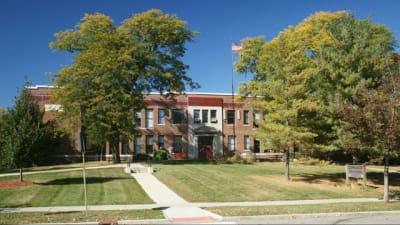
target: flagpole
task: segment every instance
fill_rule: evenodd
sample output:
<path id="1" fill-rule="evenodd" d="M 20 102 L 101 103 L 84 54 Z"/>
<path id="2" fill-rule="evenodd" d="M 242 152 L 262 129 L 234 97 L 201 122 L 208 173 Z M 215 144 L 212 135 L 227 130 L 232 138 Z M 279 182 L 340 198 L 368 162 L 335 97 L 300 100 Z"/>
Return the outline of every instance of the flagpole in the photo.
<path id="1" fill-rule="evenodd" d="M 234 141 L 233 150 L 235 154 L 236 152 L 236 128 L 235 130 L 236 124 L 236 113 L 235 108 L 234 91 L 234 53 L 232 49 L 233 44 L 232 37 L 231 40 L 231 85 L 232 105 L 234 113 L 233 134 Z"/>

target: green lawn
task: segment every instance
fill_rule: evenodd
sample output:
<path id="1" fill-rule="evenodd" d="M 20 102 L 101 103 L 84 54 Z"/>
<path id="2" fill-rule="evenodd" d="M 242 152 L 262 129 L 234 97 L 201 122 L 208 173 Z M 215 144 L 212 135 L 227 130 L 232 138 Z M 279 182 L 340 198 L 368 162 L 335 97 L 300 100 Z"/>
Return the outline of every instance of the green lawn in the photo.
<path id="1" fill-rule="evenodd" d="M 42 166 L 35 167 L 23 168 L 23 171 L 26 172 L 47 171 L 50 170 L 71 169 L 78 168 L 82 168 L 82 164 L 81 162 L 79 163 L 73 163 L 56 165 Z M 86 162 L 86 167 L 96 167 L 100 166 L 113 165 L 111 162 L 105 161 L 89 161 L 91 162 Z M 7 173 L 18 173 L 19 171 L 19 169 L 9 169 L 5 170 L 1 170 L 0 173 L 0 174 Z"/>
<path id="2" fill-rule="evenodd" d="M 383 197 L 383 189 L 382 185 L 383 175 L 379 172 L 368 172 L 368 186 L 364 187 L 360 182 L 355 181 L 349 186 L 345 185 L 345 179 L 344 166 L 336 166 L 332 165 L 324 166 L 310 166 L 293 163 L 291 167 L 292 181 L 287 183 L 284 179 L 284 163 L 274 163 L 268 162 L 251 164 L 249 165 L 237 164 L 187 163 L 183 162 L 174 165 L 170 164 L 153 164 L 156 171 L 155 176 L 185 199 L 194 202 L 212 202 L 245 201 L 285 200 L 308 199 L 344 198 L 371 197 L 379 198 Z M 400 195 L 400 173 L 391 174 L 391 196 L 395 197 Z"/>
<path id="3" fill-rule="evenodd" d="M 31 175 L 24 175 L 24 180 L 34 182 L 35 186 L 5 188 L 0 188 L 0 207 L 23 207 L 46 206 L 59 206 L 80 205 L 84 205 L 84 191 L 83 187 L 82 170 L 77 171 L 33 174 Z M 123 168 L 106 168 L 98 169 L 86 170 L 88 201 L 88 205 L 128 204 L 144 204 L 153 203 L 138 184 L 135 179 L 128 174 L 124 173 Z M 18 176 L 9 177 L 0 177 L 0 181 L 11 180 L 18 180 Z"/>

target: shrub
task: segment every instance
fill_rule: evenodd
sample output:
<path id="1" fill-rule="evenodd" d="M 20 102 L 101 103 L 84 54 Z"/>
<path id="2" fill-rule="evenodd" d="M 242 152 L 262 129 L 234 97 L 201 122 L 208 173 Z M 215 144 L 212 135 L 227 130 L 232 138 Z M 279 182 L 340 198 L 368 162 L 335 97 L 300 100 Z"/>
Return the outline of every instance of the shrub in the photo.
<path id="1" fill-rule="evenodd" d="M 157 150 L 159 151 L 155 151 L 154 158 L 154 160 L 167 160 L 167 152 L 163 150 Z"/>

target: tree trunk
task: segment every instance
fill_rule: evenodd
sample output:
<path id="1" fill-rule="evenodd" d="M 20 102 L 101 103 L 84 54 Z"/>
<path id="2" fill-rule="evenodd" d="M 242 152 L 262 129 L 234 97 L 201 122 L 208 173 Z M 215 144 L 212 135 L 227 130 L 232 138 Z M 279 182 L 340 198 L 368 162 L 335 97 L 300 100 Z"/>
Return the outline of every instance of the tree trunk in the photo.
<path id="1" fill-rule="evenodd" d="M 387 203 L 389 202 L 389 144 L 387 143 L 385 151 L 385 156 L 384 173 L 384 202 Z"/>
<path id="2" fill-rule="evenodd" d="M 117 141 L 113 141 L 112 145 L 113 157 L 113 163 L 119 163 L 121 162 L 120 158 L 119 147 L 119 142 Z"/>
<path id="3" fill-rule="evenodd" d="M 285 172 L 285 180 L 288 181 L 290 180 L 290 149 L 288 148 L 286 153 L 286 157 Z"/>
<path id="4" fill-rule="evenodd" d="M 19 175 L 19 181 L 22 182 L 23 182 L 23 169 L 24 168 L 20 167 L 19 172 L 20 177 Z"/>

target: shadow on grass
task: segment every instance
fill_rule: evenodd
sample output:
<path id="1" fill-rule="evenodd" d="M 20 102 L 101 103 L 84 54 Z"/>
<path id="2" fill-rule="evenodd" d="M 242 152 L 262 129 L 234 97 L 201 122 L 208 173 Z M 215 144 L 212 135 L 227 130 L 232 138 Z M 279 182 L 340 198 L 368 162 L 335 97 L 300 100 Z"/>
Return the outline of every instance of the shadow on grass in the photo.
<path id="1" fill-rule="evenodd" d="M 374 184 L 383 185 L 384 183 L 384 177 L 383 172 L 368 172 L 367 175 L 368 180 L 372 181 Z M 400 186 L 400 173 L 390 173 L 389 178 L 389 185 L 391 185 Z"/>
<path id="2" fill-rule="evenodd" d="M 334 173 L 330 174 L 299 174 L 295 176 L 294 181 L 301 181 L 309 183 L 315 183 L 313 184 L 323 183 L 323 181 L 327 181 L 335 183 L 343 183 L 345 180 L 345 174 L 343 173 Z"/>
<path id="3" fill-rule="evenodd" d="M 57 179 L 42 183 L 38 183 L 36 184 L 43 185 L 67 185 L 78 184 L 82 184 L 83 180 L 83 178 L 64 178 L 62 179 Z M 89 177 L 87 178 L 86 179 L 86 183 L 89 184 L 103 183 L 110 182 L 116 180 L 124 180 L 129 178 L 111 177 Z"/>
<path id="4" fill-rule="evenodd" d="M 207 160 L 198 159 L 194 160 L 166 160 L 152 161 L 153 164 L 173 165 L 183 165 L 187 164 L 194 165 L 215 165 L 220 163 L 221 165 L 221 161 L 213 160 Z"/>
<path id="5" fill-rule="evenodd" d="M 320 183 L 323 181 L 327 181 L 336 183 L 339 182 L 344 182 L 345 180 L 346 174 L 344 173 L 334 173 L 330 174 L 300 174 L 296 175 L 294 180 L 299 181 L 303 181 L 309 183 Z M 367 175 L 368 182 L 370 182 L 376 185 L 383 185 L 383 172 L 368 172 Z M 390 185 L 399 186 L 400 186 L 400 174 L 398 173 L 390 173 L 389 180 Z"/>

